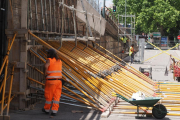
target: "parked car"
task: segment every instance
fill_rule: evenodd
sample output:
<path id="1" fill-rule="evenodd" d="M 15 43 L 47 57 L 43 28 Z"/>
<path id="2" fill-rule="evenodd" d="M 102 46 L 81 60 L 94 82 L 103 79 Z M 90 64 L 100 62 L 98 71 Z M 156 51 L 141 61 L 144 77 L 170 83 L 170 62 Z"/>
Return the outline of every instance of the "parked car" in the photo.
<path id="1" fill-rule="evenodd" d="M 150 43 L 148 43 L 143 47 L 146 49 L 154 49 L 154 45 L 153 47 Z"/>

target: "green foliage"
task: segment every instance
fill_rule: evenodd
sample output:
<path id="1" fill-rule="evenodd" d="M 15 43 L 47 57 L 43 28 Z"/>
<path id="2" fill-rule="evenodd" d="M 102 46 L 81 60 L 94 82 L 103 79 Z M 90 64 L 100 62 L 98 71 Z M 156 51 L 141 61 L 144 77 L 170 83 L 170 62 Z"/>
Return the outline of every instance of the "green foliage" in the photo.
<path id="1" fill-rule="evenodd" d="M 146 33 L 159 31 L 163 35 L 172 35 L 176 36 L 178 34 L 178 30 L 180 30 L 180 0 L 126 0 L 127 2 L 126 9 L 127 7 L 127 15 L 134 14 L 136 15 L 136 32 L 138 33 L 142 32 L 142 31 Z M 117 16 L 117 14 L 124 15 L 125 13 L 125 0 L 113 0 L 114 3 L 117 7 L 116 18 Z M 128 20 L 127 18 L 127 22 L 130 22 L 129 18 Z"/>

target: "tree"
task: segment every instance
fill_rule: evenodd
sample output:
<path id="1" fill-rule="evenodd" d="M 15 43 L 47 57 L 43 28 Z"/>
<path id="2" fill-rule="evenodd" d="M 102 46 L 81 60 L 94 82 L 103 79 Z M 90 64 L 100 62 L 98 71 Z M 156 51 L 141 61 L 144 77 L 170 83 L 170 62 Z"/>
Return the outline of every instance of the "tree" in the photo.
<path id="1" fill-rule="evenodd" d="M 136 32 L 140 32 L 142 31 L 146 33 L 159 31 L 163 35 L 174 35 L 174 36 L 178 34 L 178 30 L 180 29 L 180 5 L 180 1 L 178 0 L 126 0 L 127 2 L 127 14 L 135 14 L 136 16 L 136 27 L 138 31 Z M 114 3 L 117 7 L 117 13 L 115 14 L 124 14 L 125 12 L 124 13 L 125 0 L 113 0 Z"/>

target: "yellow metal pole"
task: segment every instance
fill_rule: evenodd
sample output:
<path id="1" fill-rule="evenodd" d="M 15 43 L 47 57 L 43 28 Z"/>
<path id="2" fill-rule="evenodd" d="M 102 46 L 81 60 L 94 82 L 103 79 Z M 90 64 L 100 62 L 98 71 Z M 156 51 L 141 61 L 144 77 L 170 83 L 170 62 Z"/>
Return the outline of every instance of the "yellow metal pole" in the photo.
<path id="1" fill-rule="evenodd" d="M 62 88 L 64 88 L 72 93 L 83 100 L 91 105 L 91 106 L 97 108 L 95 109 L 100 109 L 98 107 L 91 103 L 86 99 L 74 92 L 65 86 Z"/>
<path id="2" fill-rule="evenodd" d="M 10 103 L 15 96 L 16 95 L 14 95 L 13 95 L 10 100 Z M 6 104 L 3 109 L 4 110 L 7 106 L 7 104 Z"/>
<path id="3" fill-rule="evenodd" d="M 145 75 L 141 73 L 141 72 L 137 70 L 133 67 L 128 64 L 124 61 L 109 51 L 98 44 L 96 42 L 95 44 L 104 50 L 112 55 L 116 58 L 124 63 L 130 67 L 128 68 L 132 68 L 133 71 L 138 73 L 140 76 L 144 77 L 144 79 L 146 79 L 151 82 L 153 81 Z M 103 54 L 105 53 L 102 53 L 102 52 L 98 50 L 100 52 Z M 126 68 L 127 68 L 127 67 L 126 66 Z"/>
<path id="4" fill-rule="evenodd" d="M 76 85 L 72 82 L 71 81 L 67 81 L 72 85 L 82 93 L 92 101 L 95 103 L 100 107 L 98 103 L 93 99 L 85 92 L 82 90 Z M 65 79 L 64 76 L 63 79 Z"/>
<path id="5" fill-rule="evenodd" d="M 97 90 L 98 89 L 94 88 L 93 87 L 90 83 L 89 85 L 87 81 L 86 83 L 83 79 L 82 81 L 80 75 L 75 72 L 69 67 L 68 68 L 66 64 L 63 65 L 67 67 L 67 69 L 69 69 L 71 74 L 74 74 L 72 75 L 76 77 L 81 81 L 76 81 L 69 76 L 65 73 L 62 74 L 64 74 L 70 79 L 74 82 L 82 89 L 85 91 L 95 99 L 100 102 L 101 104 L 105 106 L 107 103 L 107 102 L 101 100 L 99 101 L 99 98 L 103 98 L 103 100 L 107 100 L 106 97 L 105 99 L 103 95 L 102 97 L 102 92 L 99 92 L 99 95 Z M 82 86 L 77 83 L 81 82 L 85 85 Z M 91 91 L 92 89 L 94 93 L 89 92 Z"/>
<path id="6" fill-rule="evenodd" d="M 41 85 L 45 86 L 45 84 L 38 81 L 29 77 L 26 78 L 29 79 L 29 80 L 37 83 Z"/>
<path id="7" fill-rule="evenodd" d="M 83 103 L 91 106 L 91 104 L 88 103 L 90 102 L 86 102 L 75 97 L 70 95 L 63 92 L 61 93 L 66 96 L 67 96 L 76 100 Z M 94 106 L 92 106 L 92 107 L 93 107 Z"/>
<path id="8" fill-rule="evenodd" d="M 76 98 L 77 97 L 74 97 L 63 92 L 61 93 L 76 100 L 91 106 L 91 104 L 89 103 Z M 26 78 L 41 85 L 45 86 L 46 85 L 42 83 L 29 77 Z M 94 107 L 93 105 L 92 107 Z"/>
<path id="9" fill-rule="evenodd" d="M 43 61 L 45 60 L 41 58 L 35 53 L 31 50 L 28 50 L 37 57 L 44 63 L 46 63 L 46 61 Z"/>
<path id="10" fill-rule="evenodd" d="M 8 97 L 9 96 L 5 96 L 4 100 L 6 100 Z M 2 101 L 2 99 L 0 102 L 1 105 Z"/>
<path id="11" fill-rule="evenodd" d="M 83 68 L 82 67 L 80 67 L 80 65 L 78 66 L 73 65 L 73 64 L 69 63 L 69 65 L 73 67 L 73 69 L 76 71 L 76 72 L 73 71 L 71 71 L 73 73 L 73 75 L 77 75 L 77 73 L 79 73 L 81 76 L 78 77 L 79 78 L 79 80 L 82 80 L 82 82 L 89 86 L 89 87 L 91 87 L 92 89 L 94 89 L 95 92 L 97 92 L 97 89 L 95 89 L 93 87 L 88 81 L 82 79 L 82 77 L 88 80 L 91 80 L 91 78 L 89 78 L 91 76 L 87 77 L 87 74 L 85 74 L 85 71 L 87 73 L 86 70 L 83 70 Z M 97 86 L 97 84 L 94 83 L 92 83 Z M 76 72 L 78 72 L 76 73 Z M 66 66 L 66 65 L 65 65 Z"/>
<path id="12" fill-rule="evenodd" d="M 27 65 L 34 69 L 43 75 L 44 75 L 44 73 L 35 67 L 31 65 L 28 63 Z"/>
<path id="13" fill-rule="evenodd" d="M 1 110 L 1 115 L 3 115 L 3 111 L 4 103 L 4 98 L 5 94 L 6 82 L 7 73 L 8 65 L 8 60 L 6 61 L 5 70 L 4 82 L 3 87 L 2 97 Z"/>
<path id="14" fill-rule="evenodd" d="M 9 54 L 15 39 L 17 34 L 15 33 L 11 43 L 10 46 L 7 47 L 10 49 L 8 49 L 5 57 L 4 58 L 0 71 L 0 76 L 1 74 L 3 69 L 6 62 L 8 58 L 8 56 Z"/>
<path id="15" fill-rule="evenodd" d="M 10 114 L 9 113 L 10 100 L 12 87 L 13 80 L 14 72 L 14 64 L 12 68 L 11 78 L 9 90 L 9 93 L 7 105 L 7 110 L 6 115 Z"/>
<path id="16" fill-rule="evenodd" d="M 0 92 L 1 92 L 4 84 L 4 78 L 0 87 Z"/>

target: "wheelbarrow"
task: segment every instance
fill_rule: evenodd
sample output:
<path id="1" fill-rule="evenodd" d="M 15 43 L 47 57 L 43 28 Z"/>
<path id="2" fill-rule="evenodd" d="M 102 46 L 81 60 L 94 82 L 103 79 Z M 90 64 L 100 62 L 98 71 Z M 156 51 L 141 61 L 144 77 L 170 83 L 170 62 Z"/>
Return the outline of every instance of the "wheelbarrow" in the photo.
<path id="1" fill-rule="evenodd" d="M 130 100 L 126 98 L 121 95 L 114 92 L 113 91 L 112 95 L 118 97 L 127 102 L 135 106 L 137 106 L 137 114 L 136 119 L 138 119 L 144 117 L 145 113 L 146 115 L 147 109 L 148 111 L 150 107 L 153 107 L 152 111 L 152 115 L 157 119 L 163 119 L 167 114 L 168 113 L 166 108 L 165 106 L 161 104 L 157 104 L 157 102 L 162 98 L 160 97 L 146 97 L 145 99 L 141 100 Z M 143 114 L 141 115 L 143 116 L 139 116 L 139 107 L 146 107 L 146 111 L 145 109 Z"/>

